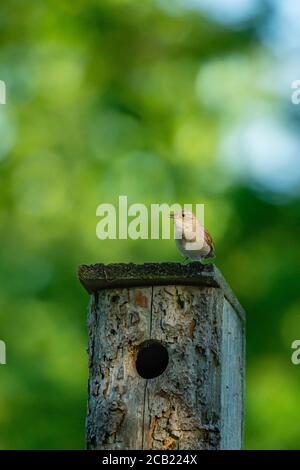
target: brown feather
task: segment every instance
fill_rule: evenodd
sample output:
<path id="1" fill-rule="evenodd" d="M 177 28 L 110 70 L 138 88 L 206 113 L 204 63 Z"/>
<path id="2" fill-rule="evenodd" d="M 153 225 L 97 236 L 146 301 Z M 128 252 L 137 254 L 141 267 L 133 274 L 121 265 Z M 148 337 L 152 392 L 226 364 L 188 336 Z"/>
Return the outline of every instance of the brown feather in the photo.
<path id="1" fill-rule="evenodd" d="M 204 237 L 206 242 L 210 247 L 210 251 L 206 257 L 206 258 L 210 258 L 215 257 L 215 252 L 213 239 L 212 238 L 208 231 L 205 228 L 204 230 Z"/>

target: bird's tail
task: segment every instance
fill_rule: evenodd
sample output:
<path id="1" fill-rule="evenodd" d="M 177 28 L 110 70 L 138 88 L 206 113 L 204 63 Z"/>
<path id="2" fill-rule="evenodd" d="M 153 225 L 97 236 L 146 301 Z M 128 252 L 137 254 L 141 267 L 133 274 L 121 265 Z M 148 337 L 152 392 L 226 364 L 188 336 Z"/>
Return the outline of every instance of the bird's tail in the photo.
<path id="1" fill-rule="evenodd" d="M 205 259 L 212 259 L 216 258 L 216 256 L 215 252 L 214 247 L 211 247 L 210 251 L 205 257 Z"/>

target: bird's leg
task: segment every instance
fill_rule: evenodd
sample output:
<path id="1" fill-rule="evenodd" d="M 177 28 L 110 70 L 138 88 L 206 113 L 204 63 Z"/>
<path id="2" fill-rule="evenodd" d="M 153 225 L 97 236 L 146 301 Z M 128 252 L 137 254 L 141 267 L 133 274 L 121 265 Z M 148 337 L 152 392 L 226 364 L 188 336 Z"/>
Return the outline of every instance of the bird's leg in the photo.
<path id="1" fill-rule="evenodd" d="M 197 259 L 194 259 L 190 260 L 190 262 L 191 264 L 196 263 L 202 265 L 200 266 L 205 266 L 205 263 L 202 262 L 203 259 L 201 258 Z"/>

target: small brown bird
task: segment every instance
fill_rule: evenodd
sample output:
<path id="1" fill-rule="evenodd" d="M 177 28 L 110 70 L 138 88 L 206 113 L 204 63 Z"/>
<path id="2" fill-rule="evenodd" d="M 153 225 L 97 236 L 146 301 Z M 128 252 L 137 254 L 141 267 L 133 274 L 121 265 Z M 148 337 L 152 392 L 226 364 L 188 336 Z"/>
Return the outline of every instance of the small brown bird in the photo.
<path id="1" fill-rule="evenodd" d="M 186 259 L 190 259 L 193 261 L 202 261 L 203 259 L 214 258 L 215 256 L 214 246 L 212 238 L 208 232 L 193 213 L 185 210 L 183 210 L 177 213 L 169 215 L 174 220 L 176 244 L 180 252 Z"/>

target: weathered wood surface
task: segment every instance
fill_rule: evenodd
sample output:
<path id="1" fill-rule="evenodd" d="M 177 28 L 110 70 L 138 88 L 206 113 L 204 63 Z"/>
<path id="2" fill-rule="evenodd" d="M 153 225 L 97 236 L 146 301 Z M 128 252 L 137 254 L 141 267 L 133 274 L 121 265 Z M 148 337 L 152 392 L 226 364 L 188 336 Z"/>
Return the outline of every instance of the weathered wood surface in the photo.
<path id="1" fill-rule="evenodd" d="M 217 267 L 212 264 L 208 264 L 204 265 L 198 262 L 194 262 L 187 264 L 168 262 L 162 263 L 147 263 L 143 264 L 125 263 L 115 263 L 107 265 L 98 263 L 93 265 L 82 265 L 79 267 L 78 274 L 80 281 L 89 293 L 97 292 L 104 287 L 119 287 L 142 286 L 167 285 L 195 285 L 211 287 L 218 287 L 223 290 L 224 295 L 244 322 L 245 320 L 245 312 L 221 273 Z"/>
<path id="2" fill-rule="evenodd" d="M 245 369 L 245 347 L 244 328 L 239 319 L 233 310 L 230 304 L 225 300 L 223 308 L 222 319 L 222 355 L 223 359 L 221 375 L 222 386 L 221 395 L 221 439 L 221 449 L 238 449 L 242 447 L 243 439 L 243 419 L 244 391 Z"/>
<path id="3" fill-rule="evenodd" d="M 176 263 L 167 263 L 160 269 L 147 271 L 145 266 L 129 271 L 124 280 L 124 268 L 119 274 L 115 264 L 112 269 L 102 265 L 80 268 L 80 279 L 91 294 L 88 323 L 89 331 L 89 380 L 87 428 L 87 448 L 92 449 L 236 449 L 242 448 L 243 430 L 244 369 L 244 312 L 225 283 L 215 269 L 205 267 L 201 276 L 202 266 L 183 266 Z M 147 380 L 138 375 L 135 364 L 139 345 L 150 338 L 158 340 L 168 349 L 169 363 L 164 373 L 155 378 Z M 138 285 L 139 279 L 134 282 L 137 272 L 141 274 L 142 286 Z M 166 270 L 172 271 L 171 282 L 167 282 Z M 182 282 L 185 273 L 191 285 Z M 124 286 L 130 277 L 129 286 Z M 179 278 L 181 284 L 174 284 Z M 113 281 L 113 287 L 106 286 Z"/>

